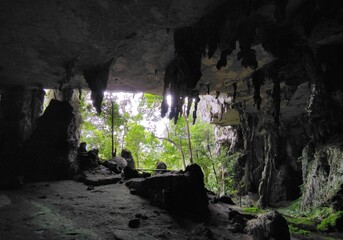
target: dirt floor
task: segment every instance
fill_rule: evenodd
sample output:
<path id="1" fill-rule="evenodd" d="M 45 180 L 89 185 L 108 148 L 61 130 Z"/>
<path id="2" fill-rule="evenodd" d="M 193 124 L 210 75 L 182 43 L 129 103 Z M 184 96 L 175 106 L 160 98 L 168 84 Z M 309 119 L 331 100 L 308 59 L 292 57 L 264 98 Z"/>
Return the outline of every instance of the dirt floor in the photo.
<path id="1" fill-rule="evenodd" d="M 185 218 L 171 216 L 164 210 L 150 205 L 149 201 L 129 193 L 129 189 L 123 184 L 114 184 L 96 187 L 92 190 L 87 190 L 87 186 L 82 183 L 67 180 L 55 182 L 45 182 L 26 184 L 22 190 L 12 191 L 0 191 L 0 240 L 23 239 L 83 239 L 109 239 L 113 240 L 140 239 L 148 240 L 153 239 L 236 239 L 250 239 L 246 235 L 230 233 L 227 229 L 228 221 L 227 214 L 229 205 L 223 204 L 210 205 L 211 219 L 205 223 L 198 222 Z M 130 220 L 134 219 L 136 214 L 146 215 L 148 219 L 140 219 L 140 227 L 131 229 L 128 225 Z M 209 238 L 209 228 L 214 236 Z"/>

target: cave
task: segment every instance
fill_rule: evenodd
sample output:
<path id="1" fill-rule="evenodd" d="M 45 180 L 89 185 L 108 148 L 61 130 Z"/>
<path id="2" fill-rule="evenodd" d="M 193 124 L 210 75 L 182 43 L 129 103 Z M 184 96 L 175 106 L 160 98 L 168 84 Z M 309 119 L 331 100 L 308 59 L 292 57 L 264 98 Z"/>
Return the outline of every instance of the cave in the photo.
<path id="1" fill-rule="evenodd" d="M 279 239 L 315 239 L 324 239 L 324 234 L 335 239 L 342 239 L 343 210 L 343 2 L 339 0 L 220 0 L 160 1 L 82 0 L 20 1 L 0 1 L 0 239 Z M 126 178 L 120 178 L 121 170 L 112 178 L 107 178 L 97 185 L 75 181 L 84 168 L 79 161 L 80 157 L 94 157 L 98 152 L 80 152 L 80 126 L 82 122 L 80 102 L 83 91 L 91 91 L 91 98 L 98 115 L 102 112 L 105 91 L 155 94 L 163 97 L 160 108 L 160 115 L 178 123 L 184 114 L 192 116 L 194 125 L 199 117 L 216 126 L 217 147 L 227 149 L 230 156 L 241 153 L 234 165 L 235 181 L 240 197 L 254 199 L 253 206 L 261 210 L 259 216 L 245 213 L 236 205 L 226 205 L 226 196 L 215 196 L 204 188 L 202 169 L 196 164 L 189 165 L 180 173 L 168 173 L 164 176 L 151 177 L 137 172 L 134 167 L 123 167 Z M 311 219 L 318 224 L 310 234 L 300 235 L 299 228 L 304 226 L 285 219 L 277 210 L 292 202 L 297 204 L 296 212 L 306 213 L 319 209 L 336 216 L 335 224 L 324 231 L 320 229 L 322 219 Z M 123 151 L 120 158 L 132 159 L 131 153 Z M 180 214 L 189 211 L 189 216 Z"/>

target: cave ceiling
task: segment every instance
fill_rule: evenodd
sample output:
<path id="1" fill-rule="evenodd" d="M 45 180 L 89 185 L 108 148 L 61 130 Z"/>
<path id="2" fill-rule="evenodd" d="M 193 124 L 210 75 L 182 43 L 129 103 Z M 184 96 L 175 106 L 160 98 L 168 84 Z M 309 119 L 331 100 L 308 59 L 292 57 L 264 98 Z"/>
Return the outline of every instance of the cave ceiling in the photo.
<path id="1" fill-rule="evenodd" d="M 0 76 L 2 84 L 34 86 L 42 86 L 46 88 L 58 88 L 61 82 L 66 78 L 68 66 L 73 65 L 72 76 L 69 83 L 74 88 L 83 88 L 88 87 L 83 75 L 84 70 L 104 63 L 113 59 L 110 69 L 110 74 L 107 89 L 117 91 L 144 91 L 156 93 L 162 93 L 164 71 L 168 63 L 174 58 L 173 30 L 179 27 L 193 24 L 210 11 L 221 4 L 224 0 L 191 0 L 187 1 L 179 0 L 146 0 L 142 1 L 132 0 L 90 0 L 86 1 L 80 0 L 67 1 L 63 0 L 39 1 L 35 0 L 23 1 L 6 1 L 0 1 Z"/>
<path id="2" fill-rule="evenodd" d="M 308 80 L 303 66 L 301 52 L 308 46 L 313 49 L 328 45 L 343 45 L 342 5 L 341 1 L 280 0 L 187 0 L 112 0 L 53 0 L 47 1 L 39 0 L 17 1 L 0 1 L 0 84 L 50 88 L 90 88 L 94 94 L 93 98 L 101 110 L 102 90 L 135 92 L 140 91 L 164 95 L 170 92 L 177 97 L 172 107 L 170 118 L 180 114 L 180 104 L 187 98 L 210 93 L 214 95 L 224 94 L 237 102 L 241 102 L 248 111 L 256 111 L 269 104 L 261 99 L 276 97 L 270 93 L 276 90 L 284 94 L 281 98 L 281 109 L 284 105 L 291 106 L 290 115 L 294 114 L 294 108 L 303 110 L 309 93 L 304 84 Z M 270 75 L 263 81 L 257 76 L 254 81 L 252 75 L 258 69 Z M 294 93 L 298 88 L 297 99 L 287 98 L 287 91 Z M 281 90 L 275 89 L 275 79 L 278 79 L 277 85 Z M 162 104 L 162 115 L 167 114 Z"/>

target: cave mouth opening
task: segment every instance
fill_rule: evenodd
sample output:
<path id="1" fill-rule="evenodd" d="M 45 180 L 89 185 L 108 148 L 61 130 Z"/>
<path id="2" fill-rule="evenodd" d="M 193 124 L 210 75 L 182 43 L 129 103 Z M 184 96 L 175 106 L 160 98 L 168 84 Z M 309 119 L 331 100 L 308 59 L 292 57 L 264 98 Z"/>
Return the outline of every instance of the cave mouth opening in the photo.
<path id="1" fill-rule="evenodd" d="M 231 193 L 235 190 L 231 185 L 225 190 L 225 182 L 231 182 L 233 160 L 240 154 L 235 154 L 230 161 L 225 161 L 229 148 L 218 150 L 219 146 L 216 142 L 216 126 L 210 123 L 205 103 L 198 110 L 200 116 L 194 124 L 191 113 L 194 109 L 194 104 L 188 104 L 188 99 L 184 99 L 183 110 L 176 125 L 173 118 L 161 117 L 161 104 L 163 100 L 161 96 L 145 93 L 109 92 L 105 91 L 102 106 L 102 111 L 99 115 L 92 104 L 90 91 L 83 91 L 80 100 L 80 113 L 82 120 L 79 142 L 85 145 L 87 151 L 98 150 L 99 160 L 103 163 L 129 152 L 134 160 L 135 168 L 147 171 L 154 170 L 160 162 L 165 163 L 168 170 L 178 171 L 193 163 L 197 163 L 203 169 L 206 187 L 210 190 L 217 193 L 227 191 Z M 172 96 L 168 95 L 166 99 L 169 107 L 171 106 Z M 225 171 L 230 171 L 229 175 L 220 172 L 224 169 L 223 164 L 227 166 Z M 194 103 L 197 99 L 192 99 L 190 103 Z"/>

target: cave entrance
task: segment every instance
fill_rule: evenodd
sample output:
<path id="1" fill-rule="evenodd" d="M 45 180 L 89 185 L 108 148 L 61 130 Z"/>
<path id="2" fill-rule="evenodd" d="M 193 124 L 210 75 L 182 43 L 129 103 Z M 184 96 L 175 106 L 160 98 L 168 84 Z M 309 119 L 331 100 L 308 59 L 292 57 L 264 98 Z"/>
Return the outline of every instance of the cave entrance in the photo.
<path id="1" fill-rule="evenodd" d="M 232 139 L 224 139 L 223 136 L 227 133 L 210 123 L 210 119 L 206 108 L 199 108 L 197 121 L 193 124 L 192 117 L 193 107 L 187 111 L 187 98 L 182 113 L 175 125 L 174 119 L 170 120 L 166 117 L 161 118 L 161 104 L 163 100 L 161 96 L 144 93 L 105 92 L 100 116 L 92 105 L 91 92 L 85 91 L 81 95 L 80 112 L 82 118 L 80 143 L 85 147 L 84 151 L 98 150 L 99 161 L 106 164 L 106 162 L 129 152 L 134 161 L 135 168 L 144 171 L 155 170 L 158 163 L 162 162 L 167 165 L 168 170 L 184 170 L 186 166 L 192 163 L 196 163 L 201 166 L 205 176 L 205 181 L 207 188 L 215 192 L 234 192 L 232 169 L 239 154 L 232 154 L 228 157 Z M 217 142 L 216 137 L 220 133 L 222 142 Z M 167 96 L 167 101 L 170 107 L 171 96 Z M 232 127 L 227 127 L 228 131 L 234 131 Z"/>

